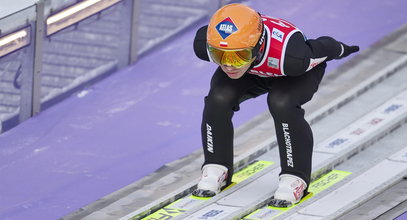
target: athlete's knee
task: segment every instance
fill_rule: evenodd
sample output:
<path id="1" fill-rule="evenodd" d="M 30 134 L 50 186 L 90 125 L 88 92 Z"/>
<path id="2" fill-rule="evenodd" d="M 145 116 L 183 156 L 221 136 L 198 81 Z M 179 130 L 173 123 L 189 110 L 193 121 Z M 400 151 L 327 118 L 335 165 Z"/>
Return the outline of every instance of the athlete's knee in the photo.
<path id="1" fill-rule="evenodd" d="M 298 104 L 294 97 L 291 96 L 286 94 L 274 94 L 270 93 L 268 97 L 268 103 L 269 109 L 272 115 L 278 114 L 276 115 L 286 114 L 295 109 Z"/>
<path id="2" fill-rule="evenodd" d="M 231 92 L 225 91 L 213 91 L 212 93 L 211 91 L 207 97 L 205 97 L 205 105 L 208 106 L 212 106 L 217 109 L 222 110 L 229 110 L 233 108 L 236 104 L 236 98 Z"/>

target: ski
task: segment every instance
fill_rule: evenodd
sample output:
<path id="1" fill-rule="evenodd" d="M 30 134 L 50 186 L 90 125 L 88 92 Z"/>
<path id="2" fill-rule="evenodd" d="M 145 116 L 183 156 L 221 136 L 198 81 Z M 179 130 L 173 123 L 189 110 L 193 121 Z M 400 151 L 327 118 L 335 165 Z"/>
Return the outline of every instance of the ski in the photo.
<path id="1" fill-rule="evenodd" d="M 268 206 L 258 209 L 242 219 L 246 220 L 270 220 L 275 218 L 281 215 L 297 206 L 303 202 L 323 191 L 338 183 L 344 179 L 352 173 L 350 172 L 337 170 L 333 170 L 318 179 L 312 182 L 311 183 L 308 190 L 309 192 L 300 202 L 294 205 L 289 207 L 283 208 Z"/>
<path id="2" fill-rule="evenodd" d="M 188 194 L 187 196 L 180 198 L 147 216 L 143 217 L 142 216 L 142 220 L 170 219 L 174 218 L 199 205 L 203 203 L 207 200 L 211 199 L 211 197 L 207 198 L 194 196 L 192 194 Z M 254 162 L 240 170 L 235 173 L 232 178 L 232 184 L 221 191 L 223 192 L 227 190 L 252 176 L 257 173 L 269 167 L 275 163 L 271 161 L 255 160 Z M 130 218 L 131 220 L 140 219 L 141 216 L 138 214 Z"/>

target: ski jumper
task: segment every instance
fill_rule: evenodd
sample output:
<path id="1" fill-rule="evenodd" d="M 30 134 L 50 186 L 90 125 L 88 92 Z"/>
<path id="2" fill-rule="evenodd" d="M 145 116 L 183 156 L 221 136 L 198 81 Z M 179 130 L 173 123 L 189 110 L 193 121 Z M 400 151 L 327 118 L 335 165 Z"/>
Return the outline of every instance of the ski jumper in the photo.
<path id="1" fill-rule="evenodd" d="M 202 143 L 205 159 L 204 164 L 219 164 L 227 167 L 229 172 L 227 184 L 230 184 L 233 171 L 233 148 L 234 130 L 231 117 L 239 110 L 239 104 L 246 100 L 266 94 L 269 110 L 274 120 L 275 129 L 278 143 L 281 168 L 281 174 L 290 174 L 300 177 L 309 185 L 312 165 L 313 135 L 310 127 L 304 116 L 304 111 L 301 106 L 311 100 L 312 96 L 316 92 L 325 72 L 326 62 L 339 57 L 343 52 L 340 42 L 330 37 L 325 36 L 320 38 L 307 40 L 300 30 L 290 23 L 284 20 L 261 15 L 266 32 L 264 40 L 265 46 L 261 56 L 259 56 L 246 73 L 240 79 L 230 79 L 219 66 L 215 72 L 210 83 L 210 90 L 205 99 L 201 128 L 202 136 Z M 206 39 L 207 25 L 198 30 L 194 40 L 194 51 L 198 58 L 206 61 L 210 61 L 206 47 Z"/>

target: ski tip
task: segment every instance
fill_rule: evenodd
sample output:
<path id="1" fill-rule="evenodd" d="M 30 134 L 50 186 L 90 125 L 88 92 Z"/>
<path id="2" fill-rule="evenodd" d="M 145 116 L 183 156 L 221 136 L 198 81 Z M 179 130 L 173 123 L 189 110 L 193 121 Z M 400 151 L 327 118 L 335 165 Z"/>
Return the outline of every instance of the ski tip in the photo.
<path id="1" fill-rule="evenodd" d="M 192 194 L 193 196 L 206 198 L 215 196 L 216 194 L 215 192 L 208 190 L 197 189 L 193 191 Z"/>
<path id="2" fill-rule="evenodd" d="M 288 208 L 298 204 L 308 199 L 314 195 L 312 192 L 306 192 L 305 194 L 299 202 L 295 204 L 289 201 L 280 199 L 276 199 L 273 197 L 272 196 L 270 203 L 269 201 L 268 206 L 276 208 Z"/>

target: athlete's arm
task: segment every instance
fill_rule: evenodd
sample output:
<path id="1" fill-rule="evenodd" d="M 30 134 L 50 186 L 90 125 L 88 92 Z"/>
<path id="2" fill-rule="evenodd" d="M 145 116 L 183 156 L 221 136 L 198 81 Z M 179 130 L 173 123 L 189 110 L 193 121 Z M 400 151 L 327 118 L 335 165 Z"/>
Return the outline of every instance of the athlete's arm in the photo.
<path id="1" fill-rule="evenodd" d="M 207 29 L 208 25 L 201 27 L 197 32 L 195 37 L 193 45 L 194 51 L 197 57 L 203 60 L 208 61 L 209 61 L 209 58 L 206 47 L 206 39 Z"/>
<path id="2" fill-rule="evenodd" d="M 289 76 L 296 76 L 301 75 L 314 67 L 320 63 L 332 60 L 333 59 L 339 59 L 347 56 L 352 53 L 357 52 L 360 48 L 357 46 L 348 46 L 345 44 L 337 41 L 331 37 L 326 36 L 320 37 L 316 39 L 305 40 L 303 36 L 300 32 L 297 32 L 288 40 L 286 51 L 284 65 L 285 74 Z"/>

